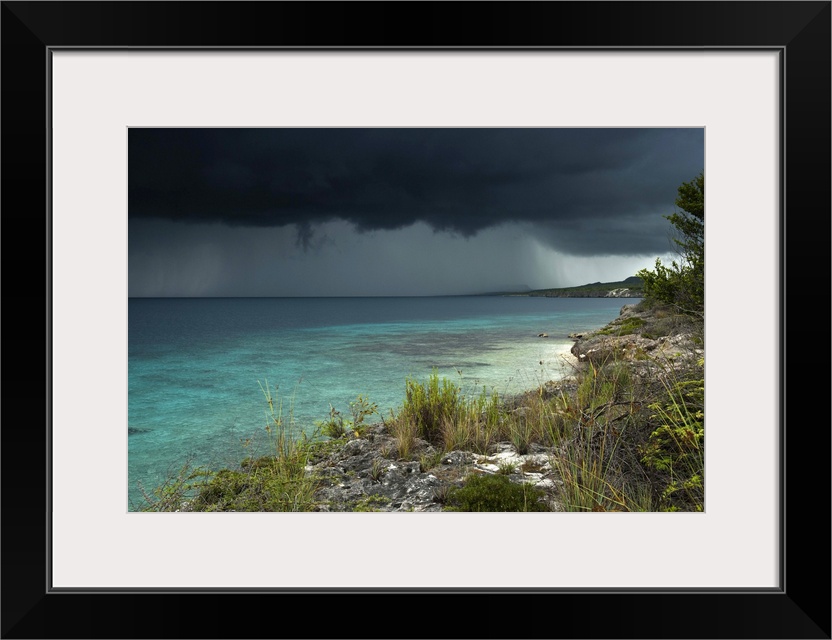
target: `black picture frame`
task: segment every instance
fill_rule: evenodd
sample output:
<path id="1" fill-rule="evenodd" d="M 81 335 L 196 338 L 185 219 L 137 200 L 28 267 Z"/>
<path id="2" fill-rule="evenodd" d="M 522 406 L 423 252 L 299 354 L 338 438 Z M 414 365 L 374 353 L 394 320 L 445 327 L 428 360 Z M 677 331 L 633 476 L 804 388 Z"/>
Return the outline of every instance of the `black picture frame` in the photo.
<path id="1" fill-rule="evenodd" d="M 830 638 L 830 480 L 829 377 L 826 356 L 830 353 L 827 329 L 814 330 L 818 309 L 828 318 L 830 282 L 830 2 L 13 2 L 2 2 L 2 295 L 6 308 L 1 331 L 8 347 L 2 365 L 4 421 L 2 432 L 2 638 L 312 637 L 735 638 Z M 49 112 L 50 51 L 64 47 L 100 49 L 134 47 L 198 49 L 251 47 L 365 49 L 405 48 L 522 49 L 533 47 L 622 50 L 684 48 L 707 50 L 768 49 L 780 51 L 783 86 L 781 248 L 781 406 L 782 546 L 780 589 L 770 590 L 660 592 L 585 590 L 576 592 L 412 590 L 392 593 L 367 590 L 282 593 L 222 590 L 54 593 L 49 584 L 49 481 L 50 373 Z M 807 282 L 818 297 L 802 296 Z M 415 561 L 430 561 L 414 550 Z M 290 619 L 301 626 L 284 629 Z"/>

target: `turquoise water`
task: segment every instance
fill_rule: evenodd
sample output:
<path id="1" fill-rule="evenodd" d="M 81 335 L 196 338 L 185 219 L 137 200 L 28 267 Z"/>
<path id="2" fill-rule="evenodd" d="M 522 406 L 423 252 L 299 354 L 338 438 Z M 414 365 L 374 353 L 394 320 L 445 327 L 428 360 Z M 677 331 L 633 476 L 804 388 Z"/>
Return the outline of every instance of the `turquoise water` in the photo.
<path id="1" fill-rule="evenodd" d="M 472 394 L 494 389 L 502 393 L 518 392 L 563 375 L 568 369 L 569 333 L 600 327 L 616 317 L 625 301 L 617 299 L 574 299 L 488 296 L 420 298 L 232 298 L 130 299 L 128 334 L 128 509 L 140 499 L 138 483 L 153 488 L 187 459 L 214 468 L 236 465 L 246 455 L 266 451 L 267 406 L 260 384 L 266 385 L 296 429 L 312 433 L 316 422 L 328 417 L 330 405 L 349 416 L 349 403 L 362 393 L 386 414 L 400 406 L 408 375 L 424 381 L 434 369 Z"/>

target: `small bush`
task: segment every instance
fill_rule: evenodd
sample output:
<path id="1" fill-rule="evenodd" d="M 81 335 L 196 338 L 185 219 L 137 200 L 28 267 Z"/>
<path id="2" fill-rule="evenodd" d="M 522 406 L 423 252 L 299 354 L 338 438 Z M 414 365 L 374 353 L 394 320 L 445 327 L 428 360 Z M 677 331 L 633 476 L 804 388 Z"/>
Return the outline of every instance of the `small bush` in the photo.
<path id="1" fill-rule="evenodd" d="M 337 411 L 330 403 L 330 416 L 328 420 L 320 422 L 318 425 L 323 435 L 333 439 L 343 438 L 347 432 L 347 426 L 343 417 L 339 411 Z"/>
<path id="2" fill-rule="evenodd" d="M 353 418 L 351 426 L 356 436 L 363 435 L 368 425 L 365 424 L 366 417 L 378 413 L 378 405 L 369 401 L 365 396 L 359 395 L 356 400 L 349 404 L 351 414 Z"/>
<path id="3" fill-rule="evenodd" d="M 330 404 L 330 418 L 317 424 L 323 435 L 333 439 L 344 438 L 350 430 L 357 438 L 365 433 L 367 426 L 365 422 L 367 417 L 378 412 L 378 407 L 376 403 L 371 403 L 366 397 L 359 395 L 355 401 L 348 403 L 353 420 L 345 420 L 341 413 Z"/>
<path id="4" fill-rule="evenodd" d="M 613 335 L 618 336 L 629 335 L 637 332 L 637 329 L 641 328 L 645 323 L 644 319 L 637 317 L 630 317 L 620 321 L 615 321 L 607 328 L 598 331 L 598 335 Z"/>
<path id="5" fill-rule="evenodd" d="M 548 511 L 546 504 L 541 501 L 544 496 L 542 491 L 528 484 L 519 484 L 513 483 L 504 475 L 474 475 L 468 479 L 464 486 L 455 488 L 450 491 L 447 500 L 446 510 L 469 512 L 527 512 Z"/>
<path id="6" fill-rule="evenodd" d="M 499 463 L 498 468 L 498 473 L 504 475 L 510 475 L 516 472 L 518 467 L 518 463 L 511 461 L 504 461 Z"/>
<path id="7" fill-rule="evenodd" d="M 684 313 L 701 318 L 704 314 L 704 174 L 702 172 L 691 181 L 680 185 L 675 203 L 680 210 L 664 217 L 672 223 L 675 228 L 674 243 L 679 254 L 679 261 L 673 260 L 670 265 L 665 265 L 657 258 L 654 270 L 643 269 L 636 274 L 643 282 L 643 290 L 646 297 L 664 303 L 672 304 Z"/>
<path id="8" fill-rule="evenodd" d="M 311 511 L 316 505 L 314 494 L 318 487 L 317 482 L 304 474 L 306 455 L 300 448 L 288 456 L 274 457 L 270 456 L 248 461 L 240 470 L 224 469 L 210 475 L 209 479 L 200 485 L 196 494 L 190 501 L 190 511 L 266 511 L 270 512 Z"/>
<path id="9" fill-rule="evenodd" d="M 373 482 L 379 483 L 386 469 L 386 465 L 383 459 L 378 458 L 373 459 L 370 471 L 370 476 Z"/>
<path id="10" fill-rule="evenodd" d="M 446 504 L 451 494 L 453 489 L 452 485 L 447 484 L 443 484 L 438 486 L 433 489 L 432 494 L 433 500 L 438 503 L 442 504 Z"/>

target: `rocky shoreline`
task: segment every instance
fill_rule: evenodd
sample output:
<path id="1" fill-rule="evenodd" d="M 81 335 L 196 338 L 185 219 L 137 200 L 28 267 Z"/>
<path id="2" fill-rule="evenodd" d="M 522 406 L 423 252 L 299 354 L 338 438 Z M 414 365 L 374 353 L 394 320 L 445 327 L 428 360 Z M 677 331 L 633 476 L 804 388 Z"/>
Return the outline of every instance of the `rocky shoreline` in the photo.
<path id="1" fill-rule="evenodd" d="M 320 478 L 323 485 L 315 495 L 320 511 L 437 512 L 442 510 L 445 497 L 452 486 L 461 486 L 471 474 L 504 474 L 514 483 L 529 483 L 544 491 L 552 511 L 562 510 L 557 502 L 558 486 L 561 482 L 551 463 L 551 458 L 558 453 L 555 448 L 534 444 L 522 456 L 510 442 L 499 442 L 485 455 L 467 451 L 443 452 L 424 440 L 416 439 L 411 460 L 397 460 L 395 441 L 383 422 L 371 425 L 360 435 L 329 442 L 307 465 L 306 472 Z M 646 308 L 641 303 L 622 306 L 619 317 L 601 329 L 571 334 L 574 344 L 571 350 L 579 367 L 600 364 L 613 358 L 629 364 L 635 374 L 643 378 L 656 374 L 649 364 L 659 359 L 679 368 L 703 357 L 701 336 L 697 336 L 695 323 L 663 307 Z M 550 397 L 556 394 L 574 393 L 577 386 L 573 378 L 547 382 L 540 388 L 503 401 L 507 411 L 519 412 L 524 410 L 523 397 L 527 395 Z"/>
<path id="2" fill-rule="evenodd" d="M 698 335 L 699 330 L 695 321 L 687 317 L 674 313 L 667 307 L 642 308 L 640 304 L 629 304 L 622 307 L 619 317 L 601 329 L 569 335 L 576 340 L 570 352 L 582 362 L 601 364 L 614 358 L 635 364 L 657 358 L 664 362 L 676 362 L 681 365 L 704 356 L 703 336 Z"/>

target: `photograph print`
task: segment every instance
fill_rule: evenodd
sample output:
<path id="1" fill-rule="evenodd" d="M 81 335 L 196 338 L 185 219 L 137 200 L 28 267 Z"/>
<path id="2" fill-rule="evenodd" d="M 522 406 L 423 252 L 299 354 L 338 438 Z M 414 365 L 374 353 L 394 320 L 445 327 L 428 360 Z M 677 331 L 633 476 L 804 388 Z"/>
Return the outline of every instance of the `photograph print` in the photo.
<path id="1" fill-rule="evenodd" d="M 704 363 L 704 177 L 704 128 L 129 128 L 128 135 L 128 512 L 705 512 Z"/>

